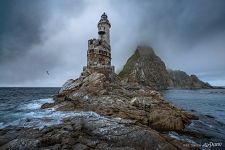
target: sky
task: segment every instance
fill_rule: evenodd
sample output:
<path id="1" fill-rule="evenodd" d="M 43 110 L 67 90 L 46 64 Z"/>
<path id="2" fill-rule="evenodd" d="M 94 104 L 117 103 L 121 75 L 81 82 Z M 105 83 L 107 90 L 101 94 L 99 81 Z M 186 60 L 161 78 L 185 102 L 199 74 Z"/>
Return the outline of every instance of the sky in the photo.
<path id="1" fill-rule="evenodd" d="M 200 79 L 213 85 L 225 86 L 225 0 L 219 0 L 138 0 L 53 0 L 0 0 L 0 87 L 20 87 L 24 86 L 33 87 L 48 87 L 61 86 L 66 80 L 79 77 L 83 67 L 86 63 L 87 40 L 93 38 L 97 38 L 97 24 L 102 13 L 105 11 L 111 24 L 111 33 L 112 63 L 116 68 L 117 73 L 121 70 L 123 66 L 135 50 L 138 44 L 144 44 L 153 47 L 156 53 L 165 63 L 167 68 L 178 70 L 182 70 L 190 74 L 196 74 Z"/>

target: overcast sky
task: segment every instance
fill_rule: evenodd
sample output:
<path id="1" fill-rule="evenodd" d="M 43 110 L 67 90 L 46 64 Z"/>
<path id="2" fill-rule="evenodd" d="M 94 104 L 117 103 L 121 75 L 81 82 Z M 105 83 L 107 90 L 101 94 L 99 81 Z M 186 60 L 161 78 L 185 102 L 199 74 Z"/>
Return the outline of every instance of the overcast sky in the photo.
<path id="1" fill-rule="evenodd" d="M 111 33 L 112 63 L 116 68 L 117 72 L 121 70 L 127 59 L 134 51 L 136 47 L 139 43 L 144 43 L 152 46 L 157 54 L 166 64 L 167 68 L 183 70 L 189 74 L 196 74 L 200 79 L 208 82 L 213 85 L 225 85 L 225 0 L 123 0 L 21 0 L 0 0 L 0 86 L 61 86 L 68 79 L 73 78 L 77 78 L 86 62 L 87 41 L 91 38 L 97 38 L 97 24 L 102 13 L 106 12 L 111 23 Z M 48 71 L 49 75 L 45 72 Z"/>

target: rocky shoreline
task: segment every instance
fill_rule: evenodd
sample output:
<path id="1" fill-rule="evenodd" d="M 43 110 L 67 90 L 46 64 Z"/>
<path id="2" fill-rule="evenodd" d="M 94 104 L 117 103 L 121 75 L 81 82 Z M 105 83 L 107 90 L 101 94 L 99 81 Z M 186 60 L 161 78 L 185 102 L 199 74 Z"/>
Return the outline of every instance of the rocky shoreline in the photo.
<path id="1" fill-rule="evenodd" d="M 175 139 L 167 137 L 162 136 L 157 132 L 147 127 L 143 126 L 137 126 L 134 122 L 117 118 L 109 118 L 101 117 L 94 113 L 92 115 L 84 117 L 85 116 L 66 118 L 61 124 L 39 130 L 30 128 L 17 128 L 1 130 L 0 134 L 4 136 L 5 141 L 1 141 L 1 144 L 6 143 L 0 148 L 3 149 L 56 149 L 122 149 L 176 149 L 189 149 L 181 146 L 186 142 L 181 142 Z"/>
<path id="2" fill-rule="evenodd" d="M 179 133 L 186 134 L 198 137 L 198 133 L 185 130 L 185 125 L 190 124 L 192 119 L 198 119 L 197 117 L 186 112 L 174 106 L 170 103 L 163 99 L 159 92 L 151 90 L 149 87 L 145 86 L 130 84 L 123 85 L 117 75 L 114 75 L 114 79 L 110 81 L 106 78 L 104 74 L 98 73 L 92 73 L 85 77 L 81 77 L 75 80 L 71 80 L 67 81 L 56 96 L 54 96 L 54 103 L 47 103 L 42 105 L 42 109 L 53 108 L 59 111 L 72 111 L 88 112 L 88 115 L 83 115 L 72 117 L 68 117 L 63 119 L 62 123 L 41 129 L 23 128 L 8 128 L 0 130 L 2 149 L 25 149 L 23 148 L 32 149 L 199 149 L 192 143 L 190 143 L 172 138 L 161 132 L 171 131 L 175 131 Z"/>
<path id="3" fill-rule="evenodd" d="M 80 115 L 65 117 L 61 123 L 52 126 L 39 129 L 32 128 L 8 127 L 0 130 L 0 148 L 3 149 L 74 149 L 166 149 L 200 149 L 199 145 L 195 143 L 178 139 L 164 133 L 169 133 L 173 132 L 182 135 L 192 137 L 195 139 L 211 139 L 205 134 L 186 128 L 193 120 L 198 120 L 198 117 L 176 107 L 171 103 L 165 100 L 158 91 L 151 90 L 150 87 L 141 85 L 137 83 L 124 83 L 117 74 L 113 74 L 111 79 L 107 78 L 104 74 L 95 72 L 87 74 L 86 76 L 81 76 L 75 80 L 71 79 L 66 82 L 60 90 L 58 94 L 54 96 L 54 103 L 46 103 L 42 105 L 41 109 L 54 109 L 58 111 L 79 113 Z"/>

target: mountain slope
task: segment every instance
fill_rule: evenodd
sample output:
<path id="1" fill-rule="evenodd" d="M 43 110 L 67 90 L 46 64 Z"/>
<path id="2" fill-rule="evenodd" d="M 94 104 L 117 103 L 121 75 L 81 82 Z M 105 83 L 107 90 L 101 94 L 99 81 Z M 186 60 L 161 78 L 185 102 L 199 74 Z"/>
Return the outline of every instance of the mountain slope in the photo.
<path id="1" fill-rule="evenodd" d="M 209 84 L 204 82 L 199 79 L 198 78 L 196 75 L 190 75 L 190 76 L 186 73 L 182 71 L 178 70 L 168 70 L 169 75 L 172 81 L 172 83 L 171 87 L 176 88 L 214 88 Z"/>
<path id="2" fill-rule="evenodd" d="M 128 82 L 135 82 L 143 85 L 147 85 L 154 89 L 180 88 L 212 88 L 212 86 L 211 85 L 200 80 L 198 78 L 196 75 L 189 75 L 182 71 L 174 70 L 167 70 L 164 62 L 156 55 L 154 51 L 151 47 L 143 46 L 138 46 L 134 54 L 128 59 L 126 64 L 124 65 L 123 69 L 119 74 L 119 76 Z"/>
<path id="3" fill-rule="evenodd" d="M 135 52 L 128 60 L 123 69 L 119 74 L 119 76 L 123 78 L 128 80 L 128 82 L 137 82 L 144 85 L 147 85 L 155 89 L 163 89 L 167 88 L 170 84 L 170 78 L 165 65 L 163 61 L 156 55 L 151 47 L 143 46 L 138 46 Z"/>

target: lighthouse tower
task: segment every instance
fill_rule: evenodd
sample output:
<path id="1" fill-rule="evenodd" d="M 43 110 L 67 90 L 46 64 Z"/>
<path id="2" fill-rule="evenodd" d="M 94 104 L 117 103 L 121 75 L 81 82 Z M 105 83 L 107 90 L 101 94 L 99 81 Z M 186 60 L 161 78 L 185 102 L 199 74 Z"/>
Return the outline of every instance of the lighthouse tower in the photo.
<path id="1" fill-rule="evenodd" d="M 92 39 L 88 40 L 87 60 L 87 67 L 86 65 L 83 69 L 84 72 L 82 73 L 89 73 L 98 72 L 103 73 L 107 76 L 110 74 L 114 73 L 114 66 L 111 66 L 111 55 L 110 36 L 110 31 L 111 25 L 106 14 L 107 13 L 103 13 L 97 25 L 98 29 L 98 39 Z"/>
<path id="2" fill-rule="evenodd" d="M 99 35 L 98 39 L 104 41 L 110 46 L 110 29 L 111 25 L 108 19 L 106 14 L 104 12 L 101 17 L 100 22 L 99 20 L 97 27 L 98 25 L 98 35 Z"/>

